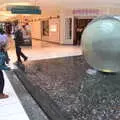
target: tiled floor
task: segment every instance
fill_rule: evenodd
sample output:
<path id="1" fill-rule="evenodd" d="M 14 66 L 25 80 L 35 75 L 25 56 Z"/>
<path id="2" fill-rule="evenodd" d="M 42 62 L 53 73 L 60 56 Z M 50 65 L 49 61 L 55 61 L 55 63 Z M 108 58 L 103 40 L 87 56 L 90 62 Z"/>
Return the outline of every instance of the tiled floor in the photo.
<path id="1" fill-rule="evenodd" d="M 29 120 L 29 119 L 25 111 L 24 110 L 24 109 L 21 104 L 13 88 L 7 77 L 5 72 L 4 71 L 5 83 L 5 88 L 4 93 L 8 94 L 9 96 L 9 98 L 5 99 L 1 99 L 0 102 L 0 120 Z"/>
<path id="2" fill-rule="evenodd" d="M 28 56 L 29 60 L 43 59 L 52 58 L 61 57 L 70 56 L 81 55 L 82 51 L 81 53 L 81 47 L 79 46 L 68 45 L 64 45 L 50 44 L 46 42 L 36 41 L 34 39 L 32 48 L 28 47 L 30 48 L 22 48 L 22 51 Z M 16 58 L 15 49 L 13 49 L 14 47 L 8 51 L 10 58 L 11 56 L 11 60 L 12 62 L 16 61 Z"/>
<path id="3" fill-rule="evenodd" d="M 28 56 L 28 60 L 46 59 L 50 58 L 63 57 L 68 56 L 72 56 L 81 55 L 81 50 L 80 46 L 64 45 L 49 44 L 46 42 L 35 41 L 34 39 L 32 48 L 24 48 L 22 49 L 24 53 Z M 20 101 L 15 93 L 13 88 L 8 79 L 4 71 L 5 81 L 5 94 L 6 92 L 9 96 L 9 98 L 8 99 L 4 99 L 0 100 L 0 120 L 29 120 L 29 119 L 20 102 Z M 12 63 L 16 61 L 16 56 L 14 46 L 12 41 L 12 48 L 9 49 L 8 53 L 10 57 L 11 61 L 11 66 L 13 66 L 13 64 Z"/>

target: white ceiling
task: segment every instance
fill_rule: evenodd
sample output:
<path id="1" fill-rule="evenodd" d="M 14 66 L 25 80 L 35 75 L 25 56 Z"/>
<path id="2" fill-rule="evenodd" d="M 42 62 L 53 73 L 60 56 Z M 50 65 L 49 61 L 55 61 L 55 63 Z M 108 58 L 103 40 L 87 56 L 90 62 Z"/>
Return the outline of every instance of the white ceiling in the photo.
<path id="1" fill-rule="evenodd" d="M 10 3 L 15 3 L 13 4 L 19 3 L 21 4 L 22 2 L 24 6 L 25 5 L 24 1 L 25 2 L 27 3 L 25 4 L 31 3 L 29 4 L 40 5 L 41 9 L 44 8 L 49 10 L 50 8 L 54 9 L 52 8 L 56 9 L 56 8 L 58 9 L 62 7 L 65 8 L 74 8 L 74 9 L 85 7 L 87 8 L 96 7 L 94 8 L 99 7 L 111 7 L 120 8 L 120 0 L 0 0 L 0 11 L 5 9 L 5 6 Z M 0 12 L 0 20 L 2 16 L 5 18 L 7 17 L 3 14 L 3 16 Z"/>
<path id="2" fill-rule="evenodd" d="M 120 0 L 0 0 L 0 3 L 1 5 L 5 3 L 8 3 L 13 2 L 11 3 L 20 2 L 30 2 L 35 3 L 36 1 L 37 5 L 39 2 L 40 6 L 61 6 L 70 8 L 71 7 L 73 8 L 78 7 L 76 8 L 81 7 L 89 7 L 87 6 L 92 7 L 96 7 L 94 6 L 99 7 L 104 7 L 102 6 L 106 7 L 104 6 L 108 7 L 107 6 L 119 7 L 120 5 Z"/>

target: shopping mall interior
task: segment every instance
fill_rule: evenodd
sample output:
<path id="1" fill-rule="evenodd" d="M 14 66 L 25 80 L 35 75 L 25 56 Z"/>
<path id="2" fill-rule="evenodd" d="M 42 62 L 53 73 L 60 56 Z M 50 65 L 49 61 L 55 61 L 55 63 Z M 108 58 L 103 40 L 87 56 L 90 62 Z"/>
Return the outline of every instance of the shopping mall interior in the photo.
<path id="1" fill-rule="evenodd" d="M 99 1 L 99 2 L 95 0 L 89 1 L 75 0 L 77 1 L 71 0 L 67 0 L 63 1 L 59 0 L 54 1 L 46 0 L 43 1 L 39 0 L 25 0 L 19 1 L 21 0 L 15 1 L 11 0 L 7 0 L 5 1 L 0 1 L 1 3 L 0 12 L 0 16 L 1 26 L 8 26 L 8 29 L 12 29 L 11 31 L 9 30 L 6 32 L 13 32 L 14 30 L 14 21 L 18 21 L 21 26 L 25 24 L 25 23 L 29 23 L 31 30 L 32 38 L 36 40 L 50 42 L 58 44 L 76 45 L 80 45 L 81 43 L 81 36 L 77 34 L 79 28 L 80 29 L 84 29 L 89 22 L 96 17 L 103 15 L 118 15 L 120 14 L 119 1 L 114 1 L 116 2 L 110 1 L 105 1 L 107 2 Z M 34 6 L 39 7 L 40 13 L 34 14 L 27 14 L 22 13 L 22 14 L 11 12 L 14 6 L 24 6 Z M 82 32 L 79 33 L 82 34 Z"/>
<path id="2" fill-rule="evenodd" d="M 6 99 L 0 99 L 0 120 L 120 120 L 120 108 L 119 104 L 120 102 L 119 88 L 120 81 L 119 83 L 120 74 L 112 73 L 112 74 L 101 72 L 95 69 L 88 64 L 83 54 L 82 47 L 82 37 L 83 33 L 86 28 L 95 18 L 103 16 L 117 16 L 119 19 L 120 13 L 120 0 L 105 0 L 58 0 L 0 0 L 0 29 L 2 28 L 5 32 L 8 37 L 8 43 L 7 47 L 8 55 L 10 59 L 9 64 L 7 64 L 11 69 L 7 71 L 3 71 L 5 82 L 4 93 L 8 94 L 9 97 Z M 27 60 L 22 63 L 17 63 L 16 49 L 15 42 L 15 23 L 17 22 L 21 30 L 22 27 L 26 25 L 28 29 L 29 33 L 29 38 L 24 39 L 21 48 L 23 52 L 27 55 Z"/>

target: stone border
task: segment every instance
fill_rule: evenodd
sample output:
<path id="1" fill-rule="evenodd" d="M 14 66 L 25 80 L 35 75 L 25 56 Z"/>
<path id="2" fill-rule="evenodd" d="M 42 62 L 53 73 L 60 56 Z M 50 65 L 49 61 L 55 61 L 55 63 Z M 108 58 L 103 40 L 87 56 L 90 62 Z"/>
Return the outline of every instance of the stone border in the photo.
<path id="1" fill-rule="evenodd" d="M 36 102 L 33 98 L 28 92 L 23 85 L 16 75 L 14 73 L 11 69 L 10 71 L 5 71 L 7 75 L 7 77 L 8 77 L 11 84 L 20 100 L 20 101 L 22 104 L 22 105 L 24 108 L 29 118 L 29 120 L 49 120 L 45 113 L 44 113 Z"/>
<path id="2" fill-rule="evenodd" d="M 68 116 L 65 112 L 64 114 L 62 111 L 61 112 L 58 106 L 47 93 L 43 91 L 40 87 L 36 85 L 37 86 L 32 85 L 27 79 L 26 75 L 25 74 L 24 67 L 22 66 L 23 69 L 21 69 L 19 68 L 14 70 L 15 73 L 19 79 L 24 85 L 30 94 L 31 94 L 38 104 L 43 110 L 47 115 L 50 120 L 69 120 L 69 114 Z"/>

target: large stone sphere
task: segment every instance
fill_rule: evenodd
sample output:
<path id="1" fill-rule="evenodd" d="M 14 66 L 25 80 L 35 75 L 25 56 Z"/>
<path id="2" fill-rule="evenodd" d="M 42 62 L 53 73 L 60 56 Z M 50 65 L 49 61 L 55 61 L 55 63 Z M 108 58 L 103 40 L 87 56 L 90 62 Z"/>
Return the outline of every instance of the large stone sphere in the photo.
<path id="1" fill-rule="evenodd" d="M 120 18 L 115 16 L 104 16 L 95 19 L 89 23 L 83 32 L 82 37 L 82 46 L 83 54 L 85 58 L 89 65 L 96 69 L 100 71 L 107 72 L 119 72 L 120 70 Z"/>

